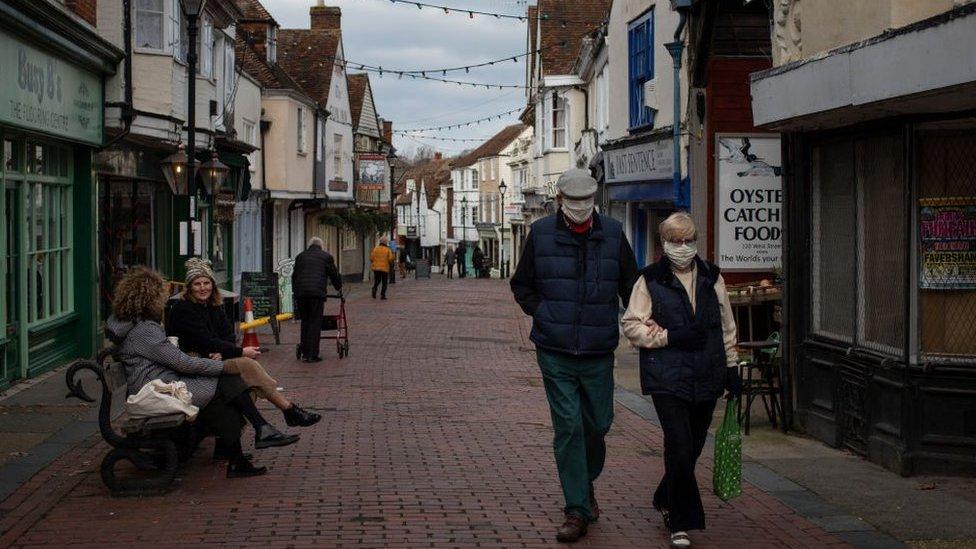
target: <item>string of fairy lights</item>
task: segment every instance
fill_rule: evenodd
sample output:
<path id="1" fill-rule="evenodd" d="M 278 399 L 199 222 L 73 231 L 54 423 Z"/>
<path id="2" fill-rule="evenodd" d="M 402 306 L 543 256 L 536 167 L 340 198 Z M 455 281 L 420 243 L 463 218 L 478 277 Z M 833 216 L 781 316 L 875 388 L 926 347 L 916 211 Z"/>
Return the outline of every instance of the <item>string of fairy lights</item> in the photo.
<path id="1" fill-rule="evenodd" d="M 521 112 L 524 108 L 520 107 L 511 110 L 485 117 L 473 120 L 441 126 L 421 128 L 395 129 L 395 133 L 425 133 L 427 132 L 460 129 L 485 123 L 495 120 L 500 120 L 507 116 Z"/>

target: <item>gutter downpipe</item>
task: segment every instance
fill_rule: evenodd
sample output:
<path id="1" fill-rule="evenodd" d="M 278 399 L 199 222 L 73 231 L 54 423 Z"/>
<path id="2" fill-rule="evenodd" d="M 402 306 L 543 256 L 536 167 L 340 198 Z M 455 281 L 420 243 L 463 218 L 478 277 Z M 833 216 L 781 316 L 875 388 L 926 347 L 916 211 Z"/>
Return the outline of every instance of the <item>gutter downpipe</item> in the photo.
<path id="1" fill-rule="evenodd" d="M 679 207 L 689 208 L 690 204 L 690 197 L 685 195 L 681 178 L 681 161 L 680 144 L 681 122 L 681 84 L 680 77 L 682 62 L 682 54 L 684 46 L 681 36 L 687 21 L 687 8 L 678 8 L 680 20 L 674 34 L 674 41 L 664 44 L 673 60 L 673 121 L 672 125 L 673 157 L 673 186 Z"/>
<path id="2" fill-rule="evenodd" d="M 131 0 L 123 0 L 123 23 L 124 57 L 123 61 L 124 79 L 124 95 L 120 113 L 120 117 L 124 127 L 120 133 L 96 149 L 100 151 L 107 149 L 124 139 L 130 132 L 134 116 L 133 107 L 132 62 L 132 15 Z"/>

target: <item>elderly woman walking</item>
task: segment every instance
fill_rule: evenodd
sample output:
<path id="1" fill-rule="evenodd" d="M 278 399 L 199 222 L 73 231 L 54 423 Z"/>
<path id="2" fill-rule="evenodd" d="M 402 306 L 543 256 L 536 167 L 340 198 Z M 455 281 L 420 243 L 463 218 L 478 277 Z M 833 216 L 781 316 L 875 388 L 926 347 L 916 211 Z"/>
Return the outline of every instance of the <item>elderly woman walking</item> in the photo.
<path id="1" fill-rule="evenodd" d="M 698 257 L 696 227 L 689 214 L 678 211 L 659 225 L 664 254 L 660 261 L 643 269 L 634 286 L 629 304 L 621 322 L 624 333 L 632 345 L 639 349 L 642 392 L 651 396 L 664 433 L 664 455 L 665 473 L 654 495 L 653 506 L 661 513 L 670 532 L 672 547 L 688 547 L 692 544 L 687 531 L 705 528 L 704 512 L 695 474 L 696 462 L 702 451 L 717 400 L 726 389 L 731 396 L 741 394 L 741 381 L 736 363 L 736 328 L 724 282 L 718 267 Z"/>
<path id="2" fill-rule="evenodd" d="M 191 403 L 201 409 L 197 421 L 204 427 L 204 433 L 217 436 L 218 444 L 214 459 L 228 459 L 227 478 L 262 475 L 268 470 L 264 467 L 255 467 L 241 449 L 240 435 L 246 417 L 258 431 L 255 447 L 260 448 L 292 444 L 298 440 L 297 436 L 286 435 L 266 423 L 254 405 L 248 385 L 234 372 L 230 372 L 223 361 L 210 358 L 190 356 L 170 343 L 161 323 L 166 296 L 162 276 L 146 267 L 136 267 L 118 283 L 112 307 L 113 312 L 106 322 L 107 335 L 118 347 L 118 355 L 125 368 L 128 394 L 135 394 L 147 383 L 156 379 L 166 382 L 183 381 L 192 395 Z M 262 422 L 267 428 L 258 429 Z"/>

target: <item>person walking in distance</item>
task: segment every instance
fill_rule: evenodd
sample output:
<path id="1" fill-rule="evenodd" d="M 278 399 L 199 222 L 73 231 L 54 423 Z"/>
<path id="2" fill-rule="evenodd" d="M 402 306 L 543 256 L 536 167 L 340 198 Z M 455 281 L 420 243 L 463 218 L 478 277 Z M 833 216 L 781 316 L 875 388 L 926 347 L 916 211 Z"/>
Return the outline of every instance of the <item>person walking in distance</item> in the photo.
<path id="1" fill-rule="evenodd" d="M 653 497 L 653 505 L 662 515 L 670 534 L 671 547 L 688 547 L 692 544 L 687 531 L 705 528 L 705 516 L 695 476 L 696 462 L 703 449 L 717 399 L 727 390 L 730 396 L 741 394 L 742 384 L 737 365 L 736 326 L 725 284 L 718 267 L 697 256 L 697 230 L 689 214 L 678 211 L 661 223 L 659 230 L 665 256 L 641 271 L 632 291 L 632 296 L 621 323 L 625 335 L 632 345 L 639 349 L 640 379 L 643 394 L 650 394 L 664 433 L 664 456 L 665 472 Z"/>
<path id="2" fill-rule="evenodd" d="M 466 246 L 463 241 L 458 244 L 456 252 L 456 256 L 458 272 L 458 278 L 465 278 L 466 262 Z"/>
<path id="3" fill-rule="evenodd" d="M 301 339 L 299 354 L 306 363 L 323 361 L 319 354 L 321 325 L 329 281 L 337 291 L 341 291 L 342 285 L 341 277 L 331 254 L 323 250 L 323 242 L 318 236 L 310 239 L 308 248 L 296 257 L 292 278 L 293 290 L 301 323 Z"/>
<path id="4" fill-rule="evenodd" d="M 372 288 L 372 298 L 375 299 L 377 294 L 377 289 L 381 284 L 381 299 L 386 300 L 389 273 L 395 260 L 395 256 L 388 246 L 388 239 L 384 236 L 374 248 L 371 253 L 371 268 L 373 272 L 374 281 Z"/>
<path id="5" fill-rule="evenodd" d="M 510 283 L 515 299 L 525 313 L 534 319 L 530 338 L 535 345 L 554 427 L 553 449 L 565 502 L 565 521 L 557 531 L 557 542 L 574 542 L 586 535 L 590 523 L 600 517 L 593 484 L 602 471 L 606 455 L 605 437 L 613 421 L 614 353 L 619 341 L 618 313 L 621 302 L 627 304 L 637 268 L 633 252 L 618 221 L 593 211 L 597 183 L 586 170 L 574 169 L 564 173 L 557 182 L 558 212 L 532 223 L 519 263 Z"/>
<path id="6" fill-rule="evenodd" d="M 449 245 L 445 254 L 444 260 L 446 272 L 448 278 L 453 278 L 454 264 L 455 266 L 456 258 L 454 248 Z"/>

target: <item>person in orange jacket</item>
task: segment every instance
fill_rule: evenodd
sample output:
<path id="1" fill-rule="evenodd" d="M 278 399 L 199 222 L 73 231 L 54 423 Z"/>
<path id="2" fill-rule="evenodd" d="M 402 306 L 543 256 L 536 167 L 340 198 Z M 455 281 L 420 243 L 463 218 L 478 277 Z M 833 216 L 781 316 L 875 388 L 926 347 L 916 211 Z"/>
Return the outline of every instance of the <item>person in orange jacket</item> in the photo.
<path id="1" fill-rule="evenodd" d="M 373 273 L 374 281 L 372 289 L 372 296 L 375 300 L 378 288 L 382 283 L 381 294 L 381 299 L 386 300 L 386 295 L 388 284 L 390 270 L 396 259 L 394 254 L 388 245 L 388 238 L 384 236 L 374 248 L 371 253 L 371 266 Z"/>

